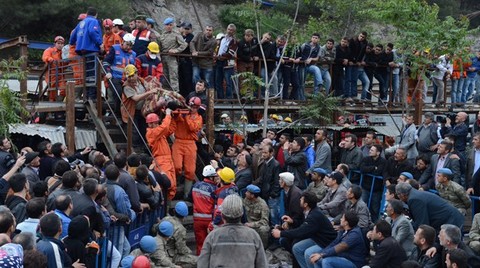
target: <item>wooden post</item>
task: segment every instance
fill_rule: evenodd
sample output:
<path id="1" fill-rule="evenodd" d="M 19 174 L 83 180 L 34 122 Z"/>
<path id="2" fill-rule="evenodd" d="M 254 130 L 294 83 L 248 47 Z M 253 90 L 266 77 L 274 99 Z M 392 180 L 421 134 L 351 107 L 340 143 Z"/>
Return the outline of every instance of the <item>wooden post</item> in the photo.
<path id="1" fill-rule="evenodd" d="M 132 139 L 133 123 L 131 119 L 129 117 L 127 125 L 127 155 L 130 155 L 132 152 Z"/>
<path id="2" fill-rule="evenodd" d="M 207 91 L 207 98 L 208 102 L 207 113 L 207 121 L 206 125 L 207 129 L 207 138 L 210 145 L 214 145 L 214 104 L 215 106 L 214 97 L 214 88 L 209 88 Z M 209 146 L 209 152 L 211 152 L 212 148 L 213 147 Z"/>
<path id="3" fill-rule="evenodd" d="M 70 150 L 74 151 L 75 149 L 75 83 L 71 81 L 68 81 L 66 87 L 66 140 L 67 146 Z"/>
<path id="4" fill-rule="evenodd" d="M 19 37 L 20 55 L 20 56 L 23 60 L 22 65 L 21 63 L 21 68 L 23 72 L 27 72 L 28 64 L 28 46 L 29 42 L 28 41 L 27 36 L 24 35 Z M 27 78 L 25 75 L 25 78 L 20 81 L 21 106 L 26 107 L 27 97 L 28 97 L 27 84 Z"/>

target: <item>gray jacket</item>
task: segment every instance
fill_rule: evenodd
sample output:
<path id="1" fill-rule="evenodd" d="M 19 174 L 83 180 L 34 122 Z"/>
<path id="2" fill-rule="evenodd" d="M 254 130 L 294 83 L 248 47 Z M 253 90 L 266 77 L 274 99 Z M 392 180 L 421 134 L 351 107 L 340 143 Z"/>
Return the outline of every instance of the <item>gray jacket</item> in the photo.
<path id="1" fill-rule="evenodd" d="M 205 240 L 199 257 L 197 263 L 197 267 L 224 267 L 249 268 L 253 267 L 260 268 L 268 267 L 265 251 L 260 237 L 256 231 L 239 223 L 237 224 L 226 224 L 212 231 Z"/>
<path id="2" fill-rule="evenodd" d="M 315 155 L 315 161 L 308 171 L 311 172 L 316 168 L 322 168 L 328 171 L 332 171 L 331 149 L 329 144 L 328 144 L 326 140 L 321 143 L 316 145 L 318 146 L 317 147 Z"/>
<path id="3" fill-rule="evenodd" d="M 403 130 L 401 136 L 400 134 L 400 139 L 399 146 L 406 149 L 407 155 L 407 159 L 414 159 L 418 156 L 418 152 L 416 146 L 416 141 L 415 137 L 416 131 L 416 126 L 412 123 L 407 129 Z"/>
<path id="4" fill-rule="evenodd" d="M 414 247 L 413 241 L 414 237 L 414 231 L 412 225 L 404 215 L 400 215 L 393 223 L 392 230 L 392 235 L 403 248 L 407 254 L 407 256 L 410 255 Z"/>
<path id="5" fill-rule="evenodd" d="M 326 211 L 327 212 L 329 217 L 333 217 L 333 218 L 343 213 L 344 213 L 346 198 L 346 193 L 347 189 L 341 183 L 338 188 L 334 191 L 330 189 L 329 190 L 326 195 L 325 198 L 318 203 L 318 207 L 322 210 Z"/>
<path id="6" fill-rule="evenodd" d="M 359 147 L 355 146 L 354 148 L 350 149 L 344 149 L 342 150 L 341 159 L 341 163 L 347 164 L 350 170 L 358 170 L 362 161 L 363 155 Z"/>

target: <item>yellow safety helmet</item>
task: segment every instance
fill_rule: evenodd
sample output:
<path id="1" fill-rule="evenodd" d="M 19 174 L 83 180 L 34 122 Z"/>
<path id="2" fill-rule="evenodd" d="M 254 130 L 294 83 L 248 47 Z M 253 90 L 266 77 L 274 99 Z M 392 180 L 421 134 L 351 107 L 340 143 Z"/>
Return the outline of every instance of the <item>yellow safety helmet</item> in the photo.
<path id="1" fill-rule="evenodd" d="M 158 43 L 154 42 L 150 42 L 147 47 L 149 51 L 155 54 L 158 54 L 159 52 L 159 47 Z"/>
<path id="2" fill-rule="evenodd" d="M 218 171 L 217 173 L 221 180 L 225 182 L 226 183 L 230 183 L 234 181 L 235 179 L 235 173 L 232 169 L 228 167 L 224 167 L 224 168 Z"/>
<path id="3" fill-rule="evenodd" d="M 269 117 L 274 120 L 279 120 L 279 118 L 277 114 L 273 114 Z"/>
<path id="4" fill-rule="evenodd" d="M 287 117 L 283 120 L 288 123 L 292 123 L 292 119 L 289 117 Z"/>
<path id="5" fill-rule="evenodd" d="M 124 71 L 126 76 L 128 77 L 132 76 L 137 72 L 137 68 L 133 65 L 132 64 L 128 64 L 125 68 Z"/>

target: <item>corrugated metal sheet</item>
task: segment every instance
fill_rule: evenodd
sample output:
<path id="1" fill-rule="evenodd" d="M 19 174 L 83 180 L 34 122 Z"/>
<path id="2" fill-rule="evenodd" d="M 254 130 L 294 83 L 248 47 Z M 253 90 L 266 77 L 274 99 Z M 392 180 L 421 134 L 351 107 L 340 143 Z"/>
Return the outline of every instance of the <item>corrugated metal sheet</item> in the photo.
<path id="1" fill-rule="evenodd" d="M 53 143 L 60 142 L 64 144 L 66 143 L 65 139 L 65 135 L 66 129 L 61 126 L 54 126 L 42 124 L 13 124 L 9 126 L 9 132 L 12 133 L 25 134 L 23 135 L 33 136 L 37 135 L 44 138 L 49 140 Z M 80 128 L 75 127 L 75 147 L 78 149 L 84 148 L 88 146 L 95 146 L 97 139 L 96 131 L 94 130 L 78 129 Z"/>
<path id="2" fill-rule="evenodd" d="M 339 126 L 327 126 L 326 128 L 331 130 L 340 131 L 346 131 L 350 130 L 359 129 L 372 130 L 377 132 L 378 133 L 386 136 L 395 137 L 400 135 L 400 133 L 396 127 L 392 126 L 351 126 L 347 127 Z"/>

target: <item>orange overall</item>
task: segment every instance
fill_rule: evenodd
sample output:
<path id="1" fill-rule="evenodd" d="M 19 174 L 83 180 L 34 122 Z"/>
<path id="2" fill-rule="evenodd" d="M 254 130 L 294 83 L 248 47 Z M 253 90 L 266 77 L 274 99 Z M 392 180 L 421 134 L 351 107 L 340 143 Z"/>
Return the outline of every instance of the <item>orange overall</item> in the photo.
<path id="1" fill-rule="evenodd" d="M 48 74 L 44 77 L 48 85 L 49 93 L 49 101 L 56 101 L 57 94 L 57 90 L 60 90 L 60 95 L 65 97 L 65 89 L 66 83 L 65 85 L 64 70 L 63 65 L 61 61 L 62 59 L 62 51 L 57 49 L 56 47 L 50 47 L 43 52 L 42 60 L 47 64 L 49 69 Z"/>
<path id="2" fill-rule="evenodd" d="M 103 42 L 105 53 L 108 54 L 112 46 L 116 44 L 122 44 L 123 41 L 120 35 L 111 32 L 108 34 L 104 34 L 103 37 Z"/>
<path id="3" fill-rule="evenodd" d="M 176 179 L 174 167 L 171 155 L 171 151 L 167 139 L 175 130 L 174 124 L 171 124 L 172 120 L 170 115 L 166 115 L 161 124 L 154 128 L 148 128 L 146 135 L 147 141 L 150 147 L 156 163 L 157 164 L 155 169 L 159 172 L 164 172 L 167 176 L 171 182 L 171 186 L 168 190 L 168 199 L 172 200 L 175 195 L 176 191 Z"/>
<path id="4" fill-rule="evenodd" d="M 185 178 L 191 181 L 195 181 L 196 159 L 197 148 L 195 143 L 198 139 L 198 132 L 201 130 L 203 123 L 202 117 L 196 112 L 185 115 L 177 115 L 175 118 L 176 128 L 175 137 L 175 141 L 172 147 L 172 156 L 176 173 L 177 175 L 181 174 L 183 169 Z"/>

